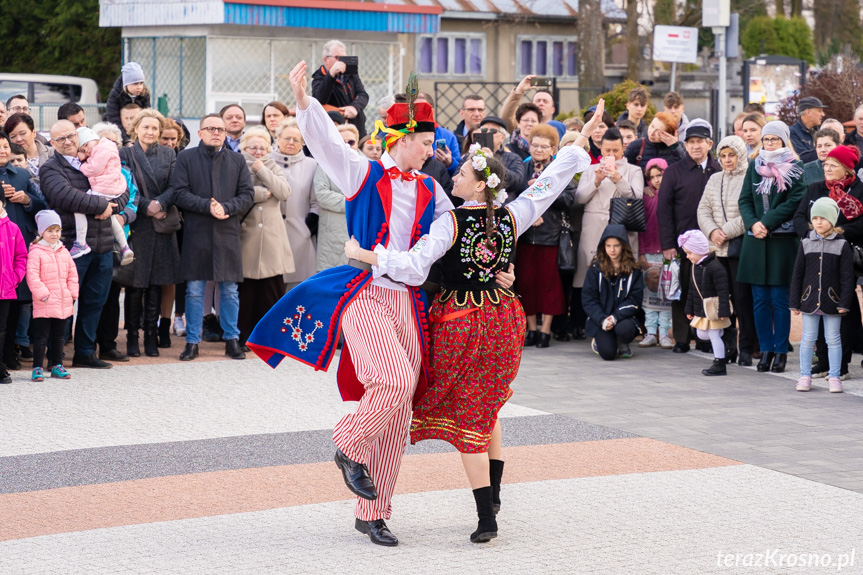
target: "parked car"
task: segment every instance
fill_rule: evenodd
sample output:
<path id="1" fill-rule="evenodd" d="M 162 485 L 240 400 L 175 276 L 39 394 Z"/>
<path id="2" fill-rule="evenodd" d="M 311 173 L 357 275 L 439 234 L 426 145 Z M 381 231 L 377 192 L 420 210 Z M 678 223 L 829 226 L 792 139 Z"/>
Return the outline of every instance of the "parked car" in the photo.
<path id="1" fill-rule="evenodd" d="M 56 119 L 57 108 L 67 102 L 76 102 L 85 109 L 89 124 L 97 122 L 101 116 L 99 101 L 98 85 L 91 79 L 70 76 L 39 74 L 0 73 L 0 98 L 5 103 L 12 95 L 21 94 L 26 96 L 31 108 L 30 114 L 34 120 L 37 130 L 47 130 Z"/>

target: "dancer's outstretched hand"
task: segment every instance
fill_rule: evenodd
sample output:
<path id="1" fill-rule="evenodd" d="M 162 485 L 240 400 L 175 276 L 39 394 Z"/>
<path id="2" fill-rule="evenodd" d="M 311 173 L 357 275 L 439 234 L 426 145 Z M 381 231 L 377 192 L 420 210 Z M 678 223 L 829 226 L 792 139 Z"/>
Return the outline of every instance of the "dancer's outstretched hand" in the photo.
<path id="1" fill-rule="evenodd" d="M 292 70 L 289 76 L 291 85 L 297 104 L 297 110 L 304 110 L 309 106 L 310 99 L 306 92 L 307 84 L 307 80 L 306 76 L 307 68 L 305 61 L 300 61 Z"/>

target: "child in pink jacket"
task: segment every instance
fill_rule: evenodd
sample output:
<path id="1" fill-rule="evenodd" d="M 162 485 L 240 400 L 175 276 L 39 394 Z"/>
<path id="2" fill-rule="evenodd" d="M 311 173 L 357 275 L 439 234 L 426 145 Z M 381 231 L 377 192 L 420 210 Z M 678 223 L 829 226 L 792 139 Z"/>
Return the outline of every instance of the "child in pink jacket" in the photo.
<path id="1" fill-rule="evenodd" d="M 26 265 L 26 279 L 33 296 L 32 311 L 34 338 L 32 381 L 44 381 L 42 365 L 47 343 L 51 343 L 48 360 L 52 378 L 68 379 L 72 377 L 62 364 L 62 358 L 67 320 L 73 313 L 73 304 L 79 294 L 78 273 L 71 256 L 61 241 L 61 221 L 59 215 L 51 210 L 41 210 L 35 217 L 39 236 L 32 242 Z"/>
<path id="2" fill-rule="evenodd" d="M 11 377 L 3 362 L 3 352 L 6 334 L 7 319 L 11 304 L 17 298 L 16 289 L 24 277 L 26 265 L 26 247 L 19 227 L 9 219 L 5 207 L 5 200 L 0 198 L 0 384 L 7 384 L 12 382 Z M 14 328 L 8 336 L 14 338 Z"/>
<path id="3" fill-rule="evenodd" d="M 89 127 L 77 128 L 79 145 L 78 158 L 82 162 L 80 170 L 88 178 L 91 188 L 87 194 L 113 199 L 122 195 L 127 187 L 126 180 L 121 170 L 121 162 L 117 145 L 107 138 L 100 139 Z M 88 227 L 86 214 L 75 213 L 76 238 L 71 251 L 71 257 L 75 259 L 90 252 L 90 248 L 86 242 Z M 128 265 L 134 260 L 134 253 L 129 247 L 120 216 L 111 216 L 111 225 L 115 240 L 121 248 L 121 265 Z"/>

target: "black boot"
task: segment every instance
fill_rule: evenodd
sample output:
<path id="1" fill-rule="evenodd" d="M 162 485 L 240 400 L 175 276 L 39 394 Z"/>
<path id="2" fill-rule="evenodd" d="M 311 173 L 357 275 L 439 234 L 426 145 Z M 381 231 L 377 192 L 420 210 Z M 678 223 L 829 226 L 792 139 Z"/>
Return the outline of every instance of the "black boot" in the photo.
<path id="1" fill-rule="evenodd" d="M 208 342 L 216 342 L 221 341 L 223 333 L 217 316 L 213 314 L 209 314 L 203 317 L 203 321 L 202 340 Z"/>
<path id="2" fill-rule="evenodd" d="M 158 333 L 156 328 L 149 328 L 145 330 L 144 337 L 145 354 L 149 357 L 159 357 L 158 342 L 157 337 Z"/>
<path id="3" fill-rule="evenodd" d="M 550 342 L 551 336 L 548 334 L 541 332 L 540 331 L 539 335 L 539 339 L 535 346 L 538 348 L 547 348 L 550 346 Z"/>
<path id="4" fill-rule="evenodd" d="M 186 343 L 184 350 L 179 357 L 180 361 L 189 361 L 193 360 L 198 357 L 199 353 L 198 344 Z"/>
<path id="5" fill-rule="evenodd" d="M 583 327 L 578 327 L 574 329 L 573 334 L 573 338 L 576 340 L 582 340 L 586 339 L 586 335 Z"/>
<path id="6" fill-rule="evenodd" d="M 492 539 L 497 537 L 497 525 L 493 511 L 492 494 L 492 488 L 490 486 L 472 490 L 475 499 L 479 521 L 477 530 L 470 535 L 470 541 L 474 543 L 483 543 L 488 542 Z"/>
<path id="7" fill-rule="evenodd" d="M 539 331 L 535 330 L 532 330 L 527 332 L 524 342 L 524 347 L 529 347 L 537 345 Z"/>
<path id="8" fill-rule="evenodd" d="M 12 383 L 12 379 L 9 373 L 4 364 L 0 363 L 0 384 L 8 384 Z"/>
<path id="9" fill-rule="evenodd" d="M 740 366 L 752 366 L 752 354 L 744 351 L 739 352 L 739 356 L 737 364 Z"/>
<path id="10" fill-rule="evenodd" d="M 158 335 L 158 348 L 171 348 L 171 343 L 170 335 L 171 329 L 171 322 L 170 318 L 162 318 L 159 320 Z"/>
<path id="11" fill-rule="evenodd" d="M 233 339 L 229 340 L 226 340 L 226 347 L 225 354 L 233 359 L 239 360 L 243 360 L 246 356 L 241 347 L 238 339 Z"/>
<path id="12" fill-rule="evenodd" d="M 715 358 L 712 365 L 709 368 L 702 370 L 702 374 L 706 376 L 722 376 L 727 375 L 726 366 L 726 359 Z"/>
<path id="13" fill-rule="evenodd" d="M 762 373 L 770 371 L 773 362 L 774 356 L 774 352 L 762 352 L 762 356 L 757 366 L 757 371 Z"/>
<path id="14" fill-rule="evenodd" d="M 130 357 L 140 357 L 141 355 L 139 344 L 139 336 L 137 330 L 133 331 L 135 332 L 129 331 L 127 333 L 127 355 Z"/>
<path id="15" fill-rule="evenodd" d="M 787 353 L 781 353 L 776 355 L 775 359 L 772 366 L 771 371 L 775 373 L 781 373 L 785 371 L 787 359 Z"/>
<path id="16" fill-rule="evenodd" d="M 504 464 L 503 460 L 490 459 L 490 480 L 492 491 L 493 512 L 496 516 L 499 511 L 501 505 L 500 496 L 500 488 Z"/>

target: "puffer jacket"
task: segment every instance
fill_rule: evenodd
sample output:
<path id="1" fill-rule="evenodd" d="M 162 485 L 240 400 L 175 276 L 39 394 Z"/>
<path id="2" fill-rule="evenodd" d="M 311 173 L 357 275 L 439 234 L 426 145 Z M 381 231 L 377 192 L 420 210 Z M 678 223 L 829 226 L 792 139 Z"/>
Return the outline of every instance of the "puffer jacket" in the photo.
<path id="1" fill-rule="evenodd" d="M 116 197 L 122 195 L 127 189 L 126 179 L 122 173 L 120 155 L 116 144 L 107 138 L 102 138 L 91 151 L 88 159 L 81 164 L 81 172 L 88 178 L 92 190 L 104 196 Z"/>
<path id="2" fill-rule="evenodd" d="M 733 135 L 722 138 L 717 149 L 717 156 L 724 148 L 730 148 L 737 154 L 738 164 L 732 172 L 723 171 L 712 175 L 708 181 L 698 206 L 697 215 L 700 229 L 709 239 L 712 232 L 719 229 L 725 233 L 727 241 L 717 247 L 711 240 L 710 245 L 718 257 L 727 257 L 729 240 L 743 235 L 746 231 L 740 214 L 738 201 L 748 167 L 749 161 L 744 140 Z"/>
<path id="3" fill-rule="evenodd" d="M 724 267 L 716 258 L 716 253 L 711 253 L 698 264 L 691 267 L 692 279 L 694 283 L 690 285 L 685 306 L 685 314 L 697 317 L 705 317 L 704 306 L 704 298 L 719 297 L 719 317 L 728 319 L 731 315 L 730 300 L 730 289 L 728 275 Z"/>
<path id="4" fill-rule="evenodd" d="M 114 124 L 121 127 L 120 114 L 120 110 L 125 106 L 131 103 L 138 104 L 144 109 L 151 107 L 151 100 L 149 91 L 145 88 L 143 92 L 138 96 L 132 96 L 125 90 L 122 79 L 122 75 L 120 75 L 115 82 L 109 94 L 106 105 L 106 110 L 103 116 L 103 120 Z M 123 131 L 123 137 L 124 141 L 128 141 L 128 135 Z"/>
<path id="5" fill-rule="evenodd" d="M 0 220 L 0 300 L 16 300 L 16 290 L 20 282 L 24 280 L 26 268 L 27 253 L 22 234 L 19 227 L 7 217 L 4 209 L 0 208 L 1 213 Z"/>
<path id="6" fill-rule="evenodd" d="M 809 314 L 819 312 L 829 315 L 838 315 L 839 309 L 850 310 L 856 294 L 853 251 L 849 243 L 841 234 L 833 233 L 823 238 L 813 230 L 801 242 L 795 264 L 790 288 L 789 305 L 790 309 Z"/>
<path id="7" fill-rule="evenodd" d="M 41 240 L 31 247 L 26 266 L 27 282 L 33 295 L 33 317 L 64 319 L 73 315 L 73 304 L 79 294 L 79 286 L 77 269 L 67 249 L 59 242 L 52 247 L 46 240 Z"/>
<path id="8" fill-rule="evenodd" d="M 316 258 L 316 267 L 318 272 L 348 263 L 344 251 L 344 244 L 349 239 L 345 211 L 345 196 L 319 165 L 314 176 L 315 195 L 317 199 L 319 211 Z"/>

